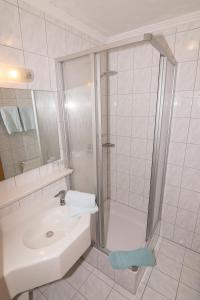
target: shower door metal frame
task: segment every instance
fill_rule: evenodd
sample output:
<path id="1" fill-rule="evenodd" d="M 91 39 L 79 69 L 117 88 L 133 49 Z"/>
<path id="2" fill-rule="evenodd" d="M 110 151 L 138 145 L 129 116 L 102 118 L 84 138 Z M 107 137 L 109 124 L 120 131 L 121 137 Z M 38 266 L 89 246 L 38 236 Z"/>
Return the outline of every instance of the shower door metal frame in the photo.
<path id="1" fill-rule="evenodd" d="M 60 113 L 63 124 L 65 124 L 62 130 L 65 137 L 64 142 L 64 147 L 67 153 L 64 153 L 64 157 L 66 162 L 67 167 L 69 163 L 68 155 L 69 155 L 67 143 L 68 142 L 67 131 L 66 132 L 67 127 L 65 123 L 64 108 L 64 89 L 62 69 L 62 63 L 74 59 L 79 58 L 83 56 L 90 55 L 93 75 L 94 84 L 93 88 L 94 102 L 93 115 L 95 119 L 96 116 L 96 124 L 94 125 L 96 132 L 96 137 L 98 138 L 93 137 L 93 141 L 96 146 L 96 151 L 97 155 L 96 157 L 97 165 L 96 163 L 97 179 L 97 203 L 99 207 L 98 217 L 96 219 L 96 239 L 95 243 L 99 249 L 106 253 L 108 253 L 107 249 L 103 247 L 103 226 L 104 222 L 102 197 L 102 152 L 101 132 L 97 132 L 97 127 L 100 131 L 101 122 L 99 114 L 100 112 L 98 108 L 100 104 L 101 97 L 100 86 L 100 82 L 97 84 L 96 79 L 100 80 L 100 67 L 95 68 L 95 56 L 99 53 L 108 50 L 130 45 L 136 46 L 150 43 L 159 52 L 161 57 L 166 58 L 170 61 L 172 65 L 176 66 L 176 61 L 172 52 L 165 40 L 162 36 L 154 36 L 148 33 L 144 34 L 143 38 L 139 38 L 135 37 L 115 42 L 88 50 L 69 55 L 56 59 L 56 68 L 58 87 L 58 93 L 62 109 L 64 110 Z M 152 212 L 152 206 L 153 205 L 149 204 L 148 215 Z M 158 149 L 156 146 L 156 152 L 154 152 L 155 157 L 158 157 Z M 151 178 L 151 182 L 153 186 L 155 183 L 155 179 Z M 98 73 L 98 77 L 97 75 L 95 79 L 95 74 L 96 70 Z M 166 166 L 167 162 L 165 161 L 164 169 L 166 170 Z M 151 172 L 155 175 L 155 170 Z M 99 175 L 101 178 L 98 178 Z M 152 195 L 154 194 L 150 192 Z"/>
<path id="2" fill-rule="evenodd" d="M 164 195 L 164 191 L 166 178 L 167 163 L 169 148 L 171 128 L 172 117 L 173 111 L 173 104 L 175 88 L 175 84 L 177 69 L 176 65 L 172 66 L 174 67 L 172 83 L 172 91 L 171 98 L 172 98 L 170 107 L 168 124 L 167 127 L 167 132 L 165 137 L 166 141 L 166 146 L 164 155 L 163 174 L 162 179 L 160 200 L 159 207 L 158 219 L 155 225 L 153 227 L 153 218 L 152 218 L 154 211 L 154 207 L 156 191 L 157 174 L 159 159 L 161 136 L 164 103 L 165 97 L 165 93 L 167 69 L 167 63 L 170 62 L 167 57 L 160 55 L 159 74 L 159 78 L 157 95 L 156 116 L 155 123 L 154 140 L 152 158 L 152 165 L 150 187 L 150 193 L 149 198 L 148 213 L 146 235 L 146 242 L 148 243 L 153 235 L 156 229 L 161 218 L 161 213 Z"/>

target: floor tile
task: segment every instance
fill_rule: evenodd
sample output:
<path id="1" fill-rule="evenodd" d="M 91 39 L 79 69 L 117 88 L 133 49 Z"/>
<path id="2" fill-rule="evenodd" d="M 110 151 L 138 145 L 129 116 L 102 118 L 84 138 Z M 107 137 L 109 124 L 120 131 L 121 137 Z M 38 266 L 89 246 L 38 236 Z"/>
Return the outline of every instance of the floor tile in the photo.
<path id="1" fill-rule="evenodd" d="M 183 264 L 185 265 L 185 266 L 197 271 L 198 272 L 200 272 L 200 254 L 194 252 L 189 250 L 186 250 L 186 251 Z"/>
<path id="2" fill-rule="evenodd" d="M 48 289 L 44 292 L 44 296 L 49 300 L 71 300 L 74 295 L 75 295 L 76 291 L 72 286 L 68 284 L 66 280 L 61 280 L 59 281 L 52 283 L 54 284 L 49 285 Z"/>
<path id="3" fill-rule="evenodd" d="M 65 277 L 66 281 L 70 284 L 76 289 L 79 289 L 82 285 L 88 278 L 91 273 L 91 272 L 86 269 L 80 265 L 76 265 L 75 268 L 71 269 L 67 274 Z"/>
<path id="4" fill-rule="evenodd" d="M 155 270 L 153 270 L 149 281 L 148 286 L 167 298 L 172 300 L 175 299 L 178 286 L 178 281 L 177 281 L 165 274 L 159 271 Z"/>
<path id="5" fill-rule="evenodd" d="M 104 282 L 93 274 L 92 274 L 83 285 L 80 289 L 80 293 L 89 300 L 102 300 L 107 299 L 108 296 L 111 290 L 111 287 Z"/>
<path id="6" fill-rule="evenodd" d="M 182 284 L 180 284 L 178 290 L 177 298 L 175 299 L 180 300 L 199 300 L 200 298 L 200 293 L 199 293 L 196 291 Z"/>
<path id="7" fill-rule="evenodd" d="M 200 292 L 200 273 L 193 270 L 187 267 L 183 266 L 182 273 L 181 272 L 181 277 L 180 281 L 184 284 L 194 289 L 199 292 Z"/>
<path id="8" fill-rule="evenodd" d="M 114 280 L 113 280 L 109 277 L 100 271 L 96 269 L 95 269 L 93 273 L 93 274 L 103 281 L 107 284 L 112 287 L 114 286 Z"/>
<path id="9" fill-rule="evenodd" d="M 38 289 L 35 289 L 33 292 L 33 300 L 45 300 L 47 299 L 43 296 L 45 295 L 42 295 Z"/>
<path id="10" fill-rule="evenodd" d="M 113 289 L 119 293 L 127 299 L 130 300 L 135 300 L 137 299 L 135 295 L 132 294 L 128 291 L 119 285 L 117 284 L 115 284 Z"/>
<path id="11" fill-rule="evenodd" d="M 108 298 L 106 299 L 111 300 L 127 300 L 127 298 L 126 298 L 116 291 L 114 290 L 112 290 Z"/>
<path id="12" fill-rule="evenodd" d="M 72 300 L 86 300 L 86 298 L 81 295 L 82 294 L 77 293 L 73 296 Z"/>
<path id="13" fill-rule="evenodd" d="M 160 294 L 148 287 L 145 290 L 144 294 L 142 298 L 142 300 L 167 300 L 167 298 L 166 298 Z"/>
<path id="14" fill-rule="evenodd" d="M 179 280 L 181 272 L 182 266 L 182 264 L 177 262 L 170 258 L 166 256 L 161 253 L 159 253 L 157 259 L 157 264 L 154 269 L 158 270 L 168 275 L 177 280 Z"/>
<path id="15" fill-rule="evenodd" d="M 163 242 L 161 244 L 159 253 L 165 255 L 170 258 L 180 263 L 182 263 L 183 262 L 185 250 L 184 247 L 178 245 L 174 243 L 167 240 L 163 240 Z"/>

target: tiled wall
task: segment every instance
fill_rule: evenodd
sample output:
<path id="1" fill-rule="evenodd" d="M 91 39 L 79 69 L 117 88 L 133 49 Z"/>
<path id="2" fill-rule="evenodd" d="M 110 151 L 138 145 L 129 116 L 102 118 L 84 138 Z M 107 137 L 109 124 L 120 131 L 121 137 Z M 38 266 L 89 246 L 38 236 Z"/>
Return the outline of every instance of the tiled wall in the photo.
<path id="1" fill-rule="evenodd" d="M 141 46 L 124 48 L 110 52 L 109 59 L 109 69 L 118 71 L 118 74 L 109 78 L 109 125 L 110 141 L 115 144 L 115 148 L 111 148 L 110 153 L 110 189 L 111 199 L 147 213 L 149 198 L 150 175 L 153 144 L 157 91 L 159 64 L 159 53 L 150 44 Z"/>
<path id="2" fill-rule="evenodd" d="M 166 37 L 173 52 L 178 62 L 178 68 L 175 97 L 171 137 L 167 173 L 162 220 L 161 234 L 166 237 L 184 245 L 196 251 L 200 252 L 200 58 L 199 54 L 200 32 L 200 21 L 179 26 L 171 29 L 165 32 Z"/>
<path id="3" fill-rule="evenodd" d="M 44 90 L 56 90 L 55 68 L 54 63 L 54 58 L 89 48 L 94 45 L 95 42 L 91 38 L 67 25 L 62 23 L 39 11 L 30 7 L 21 0 L 17 1 L 17 0 L 8 1 L 0 0 L 0 12 L 1 16 L 0 21 L 0 63 L 19 65 L 32 69 L 34 73 L 34 81 L 28 85 L 28 88 Z M 19 83 L 16 87 L 20 88 Z M 23 83 L 20 87 L 24 87 Z M 9 85 L 5 84 L 6 88 Z"/>
<path id="4" fill-rule="evenodd" d="M 80 51 L 94 46 L 97 42 L 88 36 L 73 28 L 31 7 L 21 0 L 0 0 L 0 51 L 0 63 L 16 65 L 26 67 L 32 69 L 34 73 L 34 81 L 28 84 L 15 84 L 1 83 L 1 87 L 19 88 L 26 89 L 24 88 L 39 90 L 57 90 L 56 83 L 55 68 L 54 59 L 57 57 Z M 32 182 L 40 176 L 54 172 L 56 168 L 60 166 L 60 162 L 51 164 L 21 175 L 4 182 L 0 182 L 0 189 L 6 190 L 6 188 L 25 184 L 27 181 Z M 19 207 L 20 201 L 0 211 L 0 215 L 5 214 L 5 210 L 9 212 Z M 62 125 L 59 118 L 58 123 L 60 129 Z M 61 158 L 62 156 L 62 148 L 61 150 Z"/>
<path id="5" fill-rule="evenodd" d="M 37 206 L 37 205 L 41 207 L 42 205 L 46 207 L 50 207 L 52 206 L 59 205 L 59 199 L 54 197 L 57 192 L 61 190 L 67 190 L 66 178 L 63 178 L 37 191 L 27 196 L 4 208 L 0 209 L 0 219 L 17 210 L 26 206 L 27 208 L 32 210 L 33 211 Z M 10 183 L 9 184 L 9 188 L 12 188 L 13 184 L 11 179 L 9 179 Z"/>

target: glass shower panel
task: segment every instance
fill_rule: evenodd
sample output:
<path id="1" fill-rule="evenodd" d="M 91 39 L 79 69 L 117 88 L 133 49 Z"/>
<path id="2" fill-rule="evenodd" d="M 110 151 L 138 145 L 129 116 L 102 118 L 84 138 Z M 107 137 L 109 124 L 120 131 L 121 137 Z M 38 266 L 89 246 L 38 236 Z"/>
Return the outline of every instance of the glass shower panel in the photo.
<path id="1" fill-rule="evenodd" d="M 156 107 L 159 71 L 159 67 L 160 53 L 149 44 L 132 46 L 116 48 L 108 51 L 106 64 L 103 64 L 103 60 L 102 53 L 98 54 L 101 68 L 107 66 L 107 71 L 100 69 L 100 86 L 99 90 L 101 101 L 101 115 L 100 117 L 102 124 L 101 128 L 102 132 L 101 136 L 103 145 L 109 143 L 107 149 L 102 148 L 102 173 L 105 179 L 102 184 L 102 189 L 106 190 L 105 186 L 107 181 L 107 200 L 105 193 L 103 199 L 104 203 L 103 212 L 104 226 L 101 226 L 103 233 L 103 241 L 102 246 L 109 250 L 125 250 L 137 248 L 145 245 L 151 173 L 153 144 L 154 140 Z M 106 89 L 107 93 L 103 93 L 104 79 L 108 85 Z M 105 176 L 105 170 L 107 170 L 107 176 Z M 104 129 L 102 125 L 106 125 Z"/>
<path id="2" fill-rule="evenodd" d="M 93 69 L 91 56 L 87 55 L 82 57 L 70 60 L 63 63 L 63 73 L 65 96 L 65 112 L 68 133 L 69 157 L 69 165 L 74 171 L 71 177 L 71 189 L 78 190 L 84 192 L 96 193 L 96 170 L 95 166 L 96 162 L 94 135 L 95 126 L 94 125 L 94 118 L 95 112 L 94 108 L 93 85 Z"/>
<path id="3" fill-rule="evenodd" d="M 152 176 L 151 186 L 149 208 L 147 228 L 147 240 L 153 234 L 156 229 L 158 222 L 160 218 L 160 211 L 162 207 L 164 188 L 167 158 L 168 153 L 169 137 L 169 132 L 170 128 L 171 118 L 173 103 L 173 95 L 175 75 L 175 66 L 171 64 L 172 63 L 166 59 L 168 58 L 161 57 L 160 66 L 160 74 L 158 96 L 157 111 L 156 128 L 154 146 L 153 161 L 154 167 L 152 171 L 153 177 Z"/>

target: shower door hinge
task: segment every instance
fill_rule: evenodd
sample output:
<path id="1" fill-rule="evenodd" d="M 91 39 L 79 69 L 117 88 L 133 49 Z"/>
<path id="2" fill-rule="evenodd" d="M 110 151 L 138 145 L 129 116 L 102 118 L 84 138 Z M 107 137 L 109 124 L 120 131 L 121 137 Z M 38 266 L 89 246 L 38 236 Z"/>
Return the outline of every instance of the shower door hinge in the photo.
<path id="1" fill-rule="evenodd" d="M 105 147 L 110 148 L 111 147 L 115 147 L 115 144 L 109 143 L 105 143 L 101 145 L 103 146 L 101 147 Z"/>

